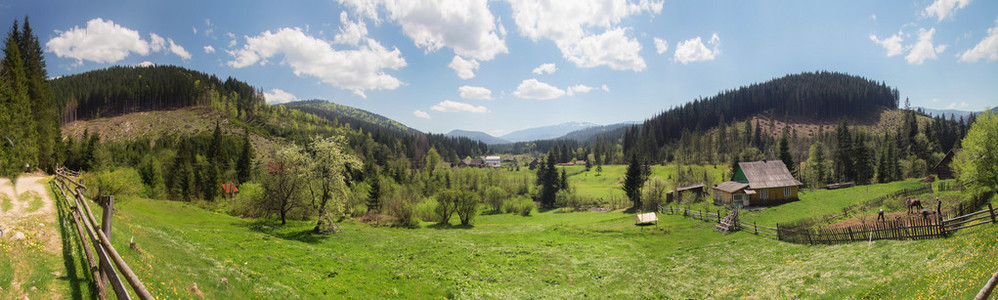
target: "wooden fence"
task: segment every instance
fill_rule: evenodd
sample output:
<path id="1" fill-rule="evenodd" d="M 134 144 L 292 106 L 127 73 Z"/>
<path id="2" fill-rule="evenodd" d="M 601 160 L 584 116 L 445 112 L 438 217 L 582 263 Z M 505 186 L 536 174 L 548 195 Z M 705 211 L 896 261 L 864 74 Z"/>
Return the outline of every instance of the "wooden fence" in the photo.
<path id="1" fill-rule="evenodd" d="M 56 173 L 53 184 L 59 192 L 56 198 L 62 199 L 71 210 L 70 214 L 82 244 L 82 248 L 88 263 L 94 283 L 100 299 L 107 299 L 107 288 L 110 283 L 117 299 L 132 299 L 119 275 L 123 277 L 131 287 L 136 296 L 141 299 L 154 299 L 142 283 L 114 248 L 110 241 L 114 198 L 110 196 L 102 198 L 99 203 L 103 208 L 102 222 L 98 224 L 83 193 L 87 188 L 84 184 L 73 179 L 67 170 L 60 168 Z"/>
<path id="2" fill-rule="evenodd" d="M 938 213 L 935 218 L 913 218 L 878 221 L 858 226 L 832 229 L 828 228 L 812 228 L 789 226 L 779 224 L 775 227 L 764 226 L 744 220 L 737 222 L 740 229 L 759 235 L 769 236 L 782 241 L 801 244 L 833 244 L 862 241 L 883 240 L 926 239 L 944 237 L 957 230 L 969 228 L 986 224 L 998 224 L 998 211 L 989 203 L 987 209 L 944 220 Z M 658 206 L 660 212 L 688 217 L 714 223 L 720 224 L 723 214 L 721 209 L 717 209 L 713 212 L 706 208 L 698 210 L 673 206 L 667 207 Z"/>

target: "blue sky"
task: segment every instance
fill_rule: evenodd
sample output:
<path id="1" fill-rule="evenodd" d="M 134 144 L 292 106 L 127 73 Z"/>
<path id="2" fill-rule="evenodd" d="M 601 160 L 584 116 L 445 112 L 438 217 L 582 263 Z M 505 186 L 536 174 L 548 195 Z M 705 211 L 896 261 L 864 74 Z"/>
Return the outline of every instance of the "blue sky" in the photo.
<path id="1" fill-rule="evenodd" d="M 656 113 L 703 96 L 792 73 L 823 70 L 860 75 L 898 88 L 913 105 L 942 109 L 980 110 L 998 103 L 998 1 L 968 0 L 878 1 L 680 1 L 635 0 L 501 1 L 471 0 L 408 1 L 392 0 L 261 1 L 90 1 L 0 0 L 0 17 L 10 23 L 27 15 L 44 48 L 50 76 L 68 75 L 114 65 L 171 64 L 245 81 L 267 92 L 268 102 L 320 98 L 378 113 L 424 131 L 440 133 L 454 129 L 479 130 L 498 135 L 525 128 L 577 121 L 605 124 L 646 119 Z"/>

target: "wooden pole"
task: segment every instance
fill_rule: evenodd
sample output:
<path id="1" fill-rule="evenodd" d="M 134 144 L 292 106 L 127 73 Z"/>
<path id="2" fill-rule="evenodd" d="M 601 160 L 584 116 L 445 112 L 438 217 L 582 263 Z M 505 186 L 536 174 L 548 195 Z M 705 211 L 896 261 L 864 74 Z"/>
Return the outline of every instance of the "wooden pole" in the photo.
<path id="1" fill-rule="evenodd" d="M 101 228 L 104 234 L 109 240 L 111 237 L 111 231 L 113 212 L 113 196 L 101 196 L 101 206 L 103 206 L 103 210 Z M 102 282 L 106 285 L 108 281 L 108 273 L 114 272 L 110 265 L 110 261 L 106 261 L 102 260 L 100 266 L 102 274 L 101 278 Z"/>
<path id="2" fill-rule="evenodd" d="M 998 272 L 996 272 L 987 283 L 980 291 L 976 296 L 974 300 L 986 300 L 990 295 L 993 290 L 998 283 Z"/>
<path id="3" fill-rule="evenodd" d="M 992 205 L 989 201 L 988 205 L 990 214 L 992 221 L 993 224 L 998 222 L 996 222 L 996 218 L 994 210 Z"/>
<path id="4" fill-rule="evenodd" d="M 755 221 L 753 223 L 754 231 L 755 235 L 758 235 L 758 227 Z"/>

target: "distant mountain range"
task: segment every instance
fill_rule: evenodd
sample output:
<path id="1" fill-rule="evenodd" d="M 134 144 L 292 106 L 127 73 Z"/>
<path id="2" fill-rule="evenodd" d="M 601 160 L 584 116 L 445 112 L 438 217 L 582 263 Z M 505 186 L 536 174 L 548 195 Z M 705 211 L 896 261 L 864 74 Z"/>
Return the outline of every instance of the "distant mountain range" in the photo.
<path id="1" fill-rule="evenodd" d="M 606 125 L 602 125 L 585 122 L 567 122 L 561 124 L 523 129 L 498 137 L 479 131 L 453 130 L 445 135 L 455 137 L 465 137 L 490 144 L 505 144 L 519 142 L 542 140 L 563 139 L 582 141 L 588 140 L 602 134 L 617 131 L 621 131 L 628 126 L 639 122 L 628 122 Z"/>
<path id="2" fill-rule="evenodd" d="M 972 114 L 980 114 L 984 111 L 968 111 L 949 109 L 939 110 L 941 109 L 935 109 L 920 107 L 915 107 L 915 109 L 920 109 L 928 115 L 933 117 L 943 115 L 947 118 L 953 117 L 958 118 L 962 117 L 965 119 Z M 998 113 L 998 107 L 995 107 L 990 110 Z"/>
<path id="3" fill-rule="evenodd" d="M 478 131 L 473 131 L 461 130 L 455 129 L 445 134 L 446 136 L 453 137 L 466 137 L 470 139 L 483 142 L 487 144 L 505 144 L 510 143 L 510 141 L 500 138 L 491 135 L 484 132 Z"/>

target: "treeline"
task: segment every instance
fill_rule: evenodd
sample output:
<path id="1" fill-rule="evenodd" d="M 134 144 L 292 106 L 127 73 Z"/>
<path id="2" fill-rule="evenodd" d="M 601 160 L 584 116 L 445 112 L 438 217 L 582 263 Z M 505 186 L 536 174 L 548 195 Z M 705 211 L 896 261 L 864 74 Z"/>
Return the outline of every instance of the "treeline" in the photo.
<path id="1" fill-rule="evenodd" d="M 34 33 L 26 16 L 22 27 L 16 20 L 4 40 L 4 53 L 3 60 L 0 64 L 0 126 L 0 176 L 11 178 L 22 172 L 40 168 L 44 170 L 51 171 L 61 163 L 61 133 L 57 119 L 53 93 L 48 83 L 43 54 L 38 38 Z"/>
<path id="2" fill-rule="evenodd" d="M 135 67 L 114 66 L 109 68 L 61 77 L 51 81 L 57 105 L 60 109 L 60 120 L 64 123 L 81 120 L 115 116 L 134 112 L 180 108 L 201 105 L 221 104 L 221 108 L 243 118 L 252 119 L 263 102 L 262 93 L 253 89 L 249 84 L 230 78 L 223 81 L 216 76 L 175 66 Z"/>
<path id="3" fill-rule="evenodd" d="M 624 135 L 622 145 L 626 155 L 637 148 L 644 159 L 656 161 L 661 159 L 660 148 L 681 138 L 684 133 L 710 129 L 727 122 L 744 120 L 761 113 L 785 120 L 810 120 L 819 121 L 836 120 L 846 117 L 854 118 L 874 115 L 884 108 L 898 108 L 898 91 L 889 87 L 884 83 L 879 83 L 861 77 L 829 72 L 818 72 L 791 75 L 733 90 L 725 91 L 706 99 L 697 99 L 681 106 L 670 109 L 646 121 L 640 126 L 632 126 Z"/>

